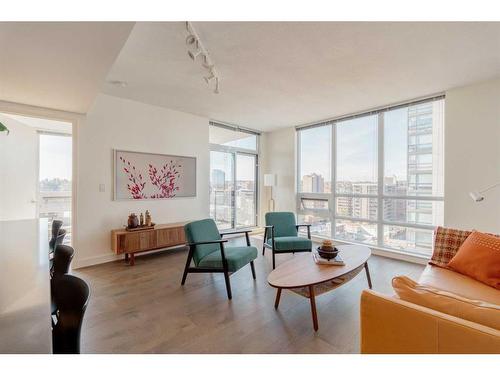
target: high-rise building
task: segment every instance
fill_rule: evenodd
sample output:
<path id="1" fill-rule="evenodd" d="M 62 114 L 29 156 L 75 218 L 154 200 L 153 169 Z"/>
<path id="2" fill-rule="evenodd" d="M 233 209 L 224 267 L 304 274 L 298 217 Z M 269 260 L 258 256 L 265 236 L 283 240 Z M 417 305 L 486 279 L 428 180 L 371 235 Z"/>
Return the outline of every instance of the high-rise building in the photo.
<path id="1" fill-rule="evenodd" d="M 225 172 L 222 170 L 218 169 L 214 169 L 213 171 L 212 169 L 212 188 L 217 189 L 224 189 L 225 187 Z"/>
<path id="2" fill-rule="evenodd" d="M 408 112 L 408 194 L 418 196 L 437 196 L 442 195 L 443 177 L 442 157 L 438 154 L 442 151 L 443 133 L 442 108 L 438 102 L 430 102 L 409 107 Z M 430 201 L 408 201 L 407 208 L 407 221 L 422 224 L 432 224 L 438 222 L 437 218 L 442 217 L 441 206 Z"/>
<path id="3" fill-rule="evenodd" d="M 377 198 L 369 198 L 353 197 L 352 200 L 352 217 L 371 219 L 369 220 L 377 220 L 377 209 L 378 203 Z M 378 191 L 377 184 L 370 182 L 360 182 L 352 184 L 352 193 L 356 194 L 371 195 L 377 195 Z"/>
<path id="4" fill-rule="evenodd" d="M 323 176 L 315 173 L 311 173 L 313 174 L 303 176 L 302 181 L 302 191 L 304 192 L 317 193 L 323 193 L 324 191 L 324 184 L 325 186 L 324 178 Z"/>

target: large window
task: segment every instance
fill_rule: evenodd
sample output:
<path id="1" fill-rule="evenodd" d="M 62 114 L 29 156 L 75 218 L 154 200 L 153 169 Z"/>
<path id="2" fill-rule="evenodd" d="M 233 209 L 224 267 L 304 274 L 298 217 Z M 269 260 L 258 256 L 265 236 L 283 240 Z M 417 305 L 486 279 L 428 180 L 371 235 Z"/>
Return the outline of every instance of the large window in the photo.
<path id="1" fill-rule="evenodd" d="M 432 232 L 435 226 L 443 224 L 444 169 L 443 151 L 444 111 L 444 97 L 426 100 L 298 129 L 298 189 L 297 210 L 301 221 L 312 224 L 312 234 L 417 254 L 429 255 L 432 249 Z"/>
<path id="2" fill-rule="evenodd" d="M 253 227 L 257 225 L 257 178 L 258 144 L 258 133 L 247 130 L 242 130 L 211 122 L 209 130 L 210 150 L 210 216 L 215 220 L 219 230 L 238 228 Z"/>

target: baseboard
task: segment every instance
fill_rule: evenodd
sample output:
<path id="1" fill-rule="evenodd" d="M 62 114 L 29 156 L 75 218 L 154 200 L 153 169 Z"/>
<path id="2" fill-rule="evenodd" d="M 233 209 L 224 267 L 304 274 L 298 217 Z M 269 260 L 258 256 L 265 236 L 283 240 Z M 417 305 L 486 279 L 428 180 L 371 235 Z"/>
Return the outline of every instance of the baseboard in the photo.
<path id="1" fill-rule="evenodd" d="M 111 254 L 104 254 L 75 260 L 72 265 L 72 269 L 75 269 L 87 267 L 91 266 L 110 262 L 118 260 L 122 258 L 113 253 L 109 253 Z"/>
<path id="2" fill-rule="evenodd" d="M 112 253 L 108 254 L 104 254 L 73 261 L 72 269 L 82 268 L 96 265 L 115 261 L 124 259 L 124 254 L 118 255 Z M 178 246 L 170 247 L 171 248 L 156 249 L 148 251 L 144 251 L 135 254 L 136 257 L 140 257 L 144 255 L 163 252 L 173 251 L 186 248 L 183 244 Z"/>

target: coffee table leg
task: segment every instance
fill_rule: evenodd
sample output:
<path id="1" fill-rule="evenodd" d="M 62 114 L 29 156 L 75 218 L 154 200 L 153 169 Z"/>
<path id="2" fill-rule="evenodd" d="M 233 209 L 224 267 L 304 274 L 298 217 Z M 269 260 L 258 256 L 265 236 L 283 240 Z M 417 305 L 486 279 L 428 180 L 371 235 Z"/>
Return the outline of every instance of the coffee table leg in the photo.
<path id="1" fill-rule="evenodd" d="M 364 265 L 367 278 L 368 284 L 370 289 L 372 289 L 372 284 L 370 275 L 367 261 Z"/>
<path id="2" fill-rule="evenodd" d="M 279 304 L 282 290 L 283 289 L 279 288 L 278 287 L 275 301 L 275 309 L 277 309 Z"/>
<path id="3" fill-rule="evenodd" d="M 316 307 L 315 301 L 314 286 L 309 286 L 310 301 L 311 305 L 311 310 L 313 322 L 313 326 L 315 331 L 319 330 L 318 329 L 318 323 Z"/>

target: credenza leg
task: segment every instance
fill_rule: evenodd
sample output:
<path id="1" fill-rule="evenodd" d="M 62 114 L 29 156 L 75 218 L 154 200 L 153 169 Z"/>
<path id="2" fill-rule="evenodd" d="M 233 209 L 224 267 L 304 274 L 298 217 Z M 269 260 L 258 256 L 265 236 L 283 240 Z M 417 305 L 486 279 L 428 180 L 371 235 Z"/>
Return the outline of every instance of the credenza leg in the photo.
<path id="1" fill-rule="evenodd" d="M 125 253 L 125 262 L 128 263 L 129 259 L 129 254 L 127 253 Z"/>
<path id="2" fill-rule="evenodd" d="M 130 263 L 129 261 L 130 266 L 134 266 L 135 264 L 135 257 L 134 253 L 131 253 L 130 256 Z"/>

